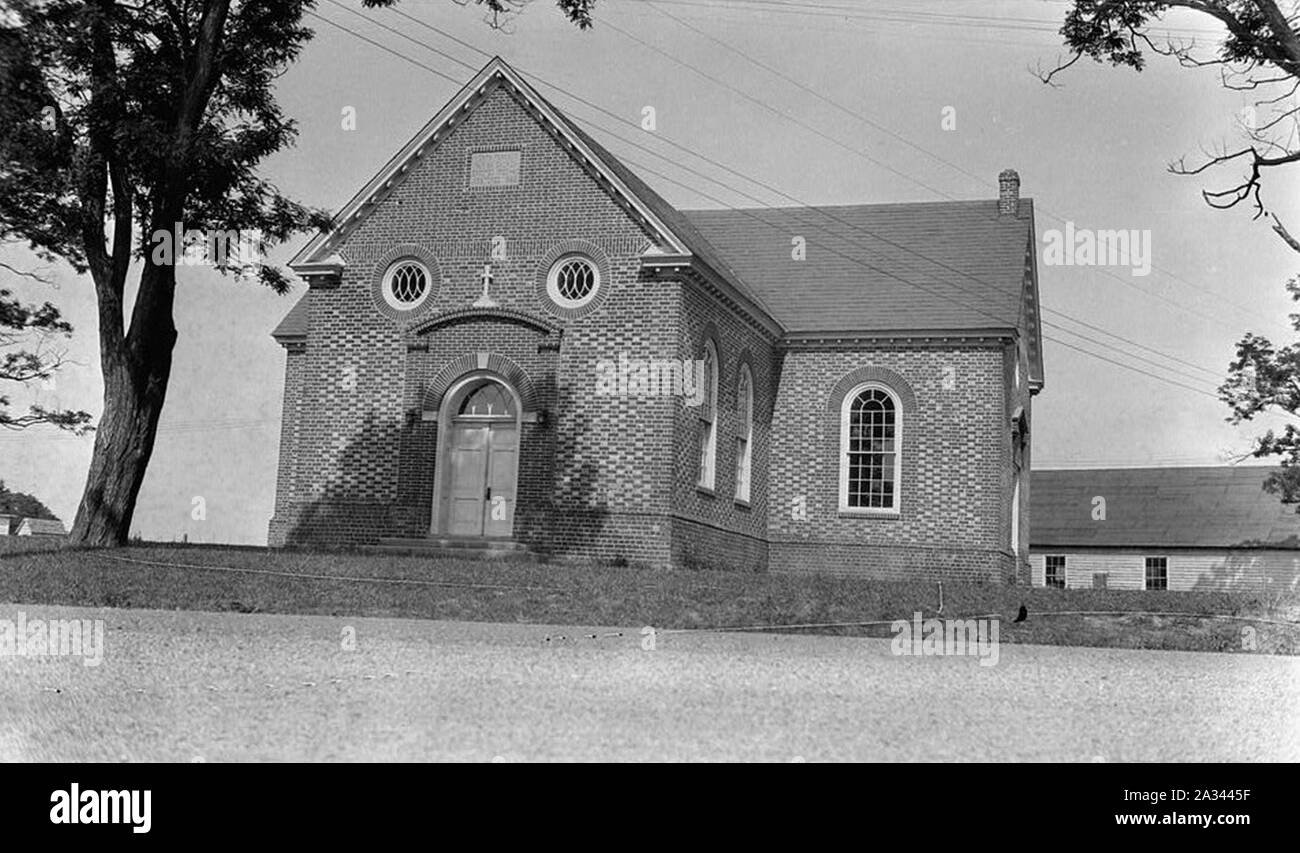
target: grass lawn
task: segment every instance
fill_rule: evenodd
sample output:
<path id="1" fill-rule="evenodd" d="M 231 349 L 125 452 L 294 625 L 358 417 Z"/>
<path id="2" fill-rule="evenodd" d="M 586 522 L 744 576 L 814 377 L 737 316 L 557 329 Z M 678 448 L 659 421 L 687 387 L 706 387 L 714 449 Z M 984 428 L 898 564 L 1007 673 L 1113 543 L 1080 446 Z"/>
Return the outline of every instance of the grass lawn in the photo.
<path id="1" fill-rule="evenodd" d="M 705 571 L 662 572 L 636 568 L 513 561 L 496 562 L 351 553 L 279 551 L 251 548 L 152 545 L 109 550 L 71 550 L 0 554 L 0 602 L 164 609 L 367 616 L 593 626 L 653 626 L 657 629 L 711 629 L 879 621 L 937 616 L 938 586 L 929 582 L 884 582 L 832 577 Z M 1000 641 L 1041 644 L 1243 652 L 1243 628 L 1253 628 L 1254 653 L 1300 654 L 1300 597 L 1257 594 L 1052 589 L 945 583 L 943 619 L 1000 615 Z M 786 629 L 791 631 L 892 638 L 888 624 Z M 1029 620 L 1016 625 L 1012 620 L 1023 603 L 1029 610 Z M 1114 615 L 1069 615 L 1063 611 L 1121 611 Z"/>

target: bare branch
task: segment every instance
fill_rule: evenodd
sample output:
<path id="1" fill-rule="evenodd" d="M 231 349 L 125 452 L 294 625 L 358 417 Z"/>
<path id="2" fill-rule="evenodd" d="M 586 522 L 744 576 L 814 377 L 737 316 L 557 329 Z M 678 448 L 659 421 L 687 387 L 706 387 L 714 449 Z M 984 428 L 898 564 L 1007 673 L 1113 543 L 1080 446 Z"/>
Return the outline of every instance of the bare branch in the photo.
<path id="1" fill-rule="evenodd" d="M 1273 229 L 1295 252 L 1300 253 L 1300 242 L 1295 239 L 1281 223 L 1276 214 L 1270 214 L 1274 222 Z"/>
<path id="2" fill-rule="evenodd" d="M 1076 53 L 1069 61 L 1062 63 L 1058 62 L 1057 66 L 1050 71 L 1045 73 L 1042 72 L 1041 62 L 1036 70 L 1030 71 L 1039 78 L 1041 82 L 1054 88 L 1060 88 L 1059 84 L 1055 83 L 1053 78 L 1058 74 L 1064 71 L 1072 66 L 1080 60 L 1084 54 L 1081 51 Z"/>
<path id="3" fill-rule="evenodd" d="M 1256 89 L 1260 86 L 1283 82 L 1292 78 L 1288 75 L 1282 75 L 1277 77 L 1267 78 L 1259 78 L 1247 77 L 1245 83 L 1241 85 L 1237 85 L 1229 81 L 1229 77 L 1225 70 L 1221 74 L 1221 85 L 1227 89 L 1237 91 L 1252 91 Z"/>
<path id="4" fill-rule="evenodd" d="M 19 269 L 5 262 L 0 261 L 0 268 L 9 272 L 17 276 L 28 278 L 44 284 L 49 284 L 51 280 L 38 273 Z"/>

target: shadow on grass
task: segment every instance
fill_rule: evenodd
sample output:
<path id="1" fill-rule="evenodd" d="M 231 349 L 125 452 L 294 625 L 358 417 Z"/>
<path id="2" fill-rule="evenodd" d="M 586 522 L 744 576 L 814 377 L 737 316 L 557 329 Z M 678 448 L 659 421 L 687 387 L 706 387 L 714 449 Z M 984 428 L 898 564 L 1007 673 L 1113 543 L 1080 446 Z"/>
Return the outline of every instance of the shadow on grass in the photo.
<path id="1" fill-rule="evenodd" d="M 1031 589 L 990 585 L 944 584 L 944 613 L 937 614 L 937 589 L 931 584 L 798 575 L 756 574 L 701 570 L 672 572 L 531 562 L 513 563 L 327 552 L 233 549 L 193 545 L 23 554 L 0 558 L 0 602 L 165 609 L 389 617 L 517 623 L 703 630 L 816 623 L 825 626 L 798 632 L 865 637 L 891 637 L 888 625 L 832 627 L 831 623 L 909 620 L 918 612 L 925 618 L 968 618 L 978 615 L 1000 615 L 1002 642 L 1109 647 L 1244 652 L 1242 627 L 1252 628 L 1255 651 L 1280 654 L 1300 654 L 1300 626 L 1280 624 L 1297 603 L 1260 593 L 1172 592 L 1154 595 L 1140 591 Z M 1123 611 L 1120 616 L 1052 615 L 1064 611 Z M 1027 622 L 1012 621 L 1022 602 L 1030 612 Z M 1241 618 L 1215 619 L 1177 615 L 1184 612 Z"/>

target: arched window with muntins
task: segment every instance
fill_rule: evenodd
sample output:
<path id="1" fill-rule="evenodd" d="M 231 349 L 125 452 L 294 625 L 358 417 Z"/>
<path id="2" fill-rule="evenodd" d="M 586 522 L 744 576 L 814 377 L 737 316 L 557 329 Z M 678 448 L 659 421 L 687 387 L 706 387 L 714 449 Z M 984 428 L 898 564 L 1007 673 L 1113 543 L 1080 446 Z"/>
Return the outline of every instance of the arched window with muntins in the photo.
<path id="1" fill-rule="evenodd" d="M 840 506 L 841 511 L 869 513 L 876 512 L 891 513 L 899 511 L 901 484 L 901 406 L 893 391 L 880 384 L 868 383 L 855 388 L 845 395 L 841 413 Z"/>
<path id="2" fill-rule="evenodd" d="M 515 414 L 514 397 L 496 382 L 485 381 L 464 398 L 456 415 L 462 417 L 488 417 L 511 416 Z"/>

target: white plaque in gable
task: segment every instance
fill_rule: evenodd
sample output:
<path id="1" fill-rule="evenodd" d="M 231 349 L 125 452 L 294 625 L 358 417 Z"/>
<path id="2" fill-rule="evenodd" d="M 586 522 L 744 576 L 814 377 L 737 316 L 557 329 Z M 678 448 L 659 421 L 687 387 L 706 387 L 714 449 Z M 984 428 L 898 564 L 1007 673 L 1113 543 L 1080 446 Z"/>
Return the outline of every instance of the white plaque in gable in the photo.
<path id="1" fill-rule="evenodd" d="M 508 151 L 476 152 L 471 155 L 469 184 L 471 188 L 484 187 L 514 186 L 520 183 L 521 151 Z"/>

